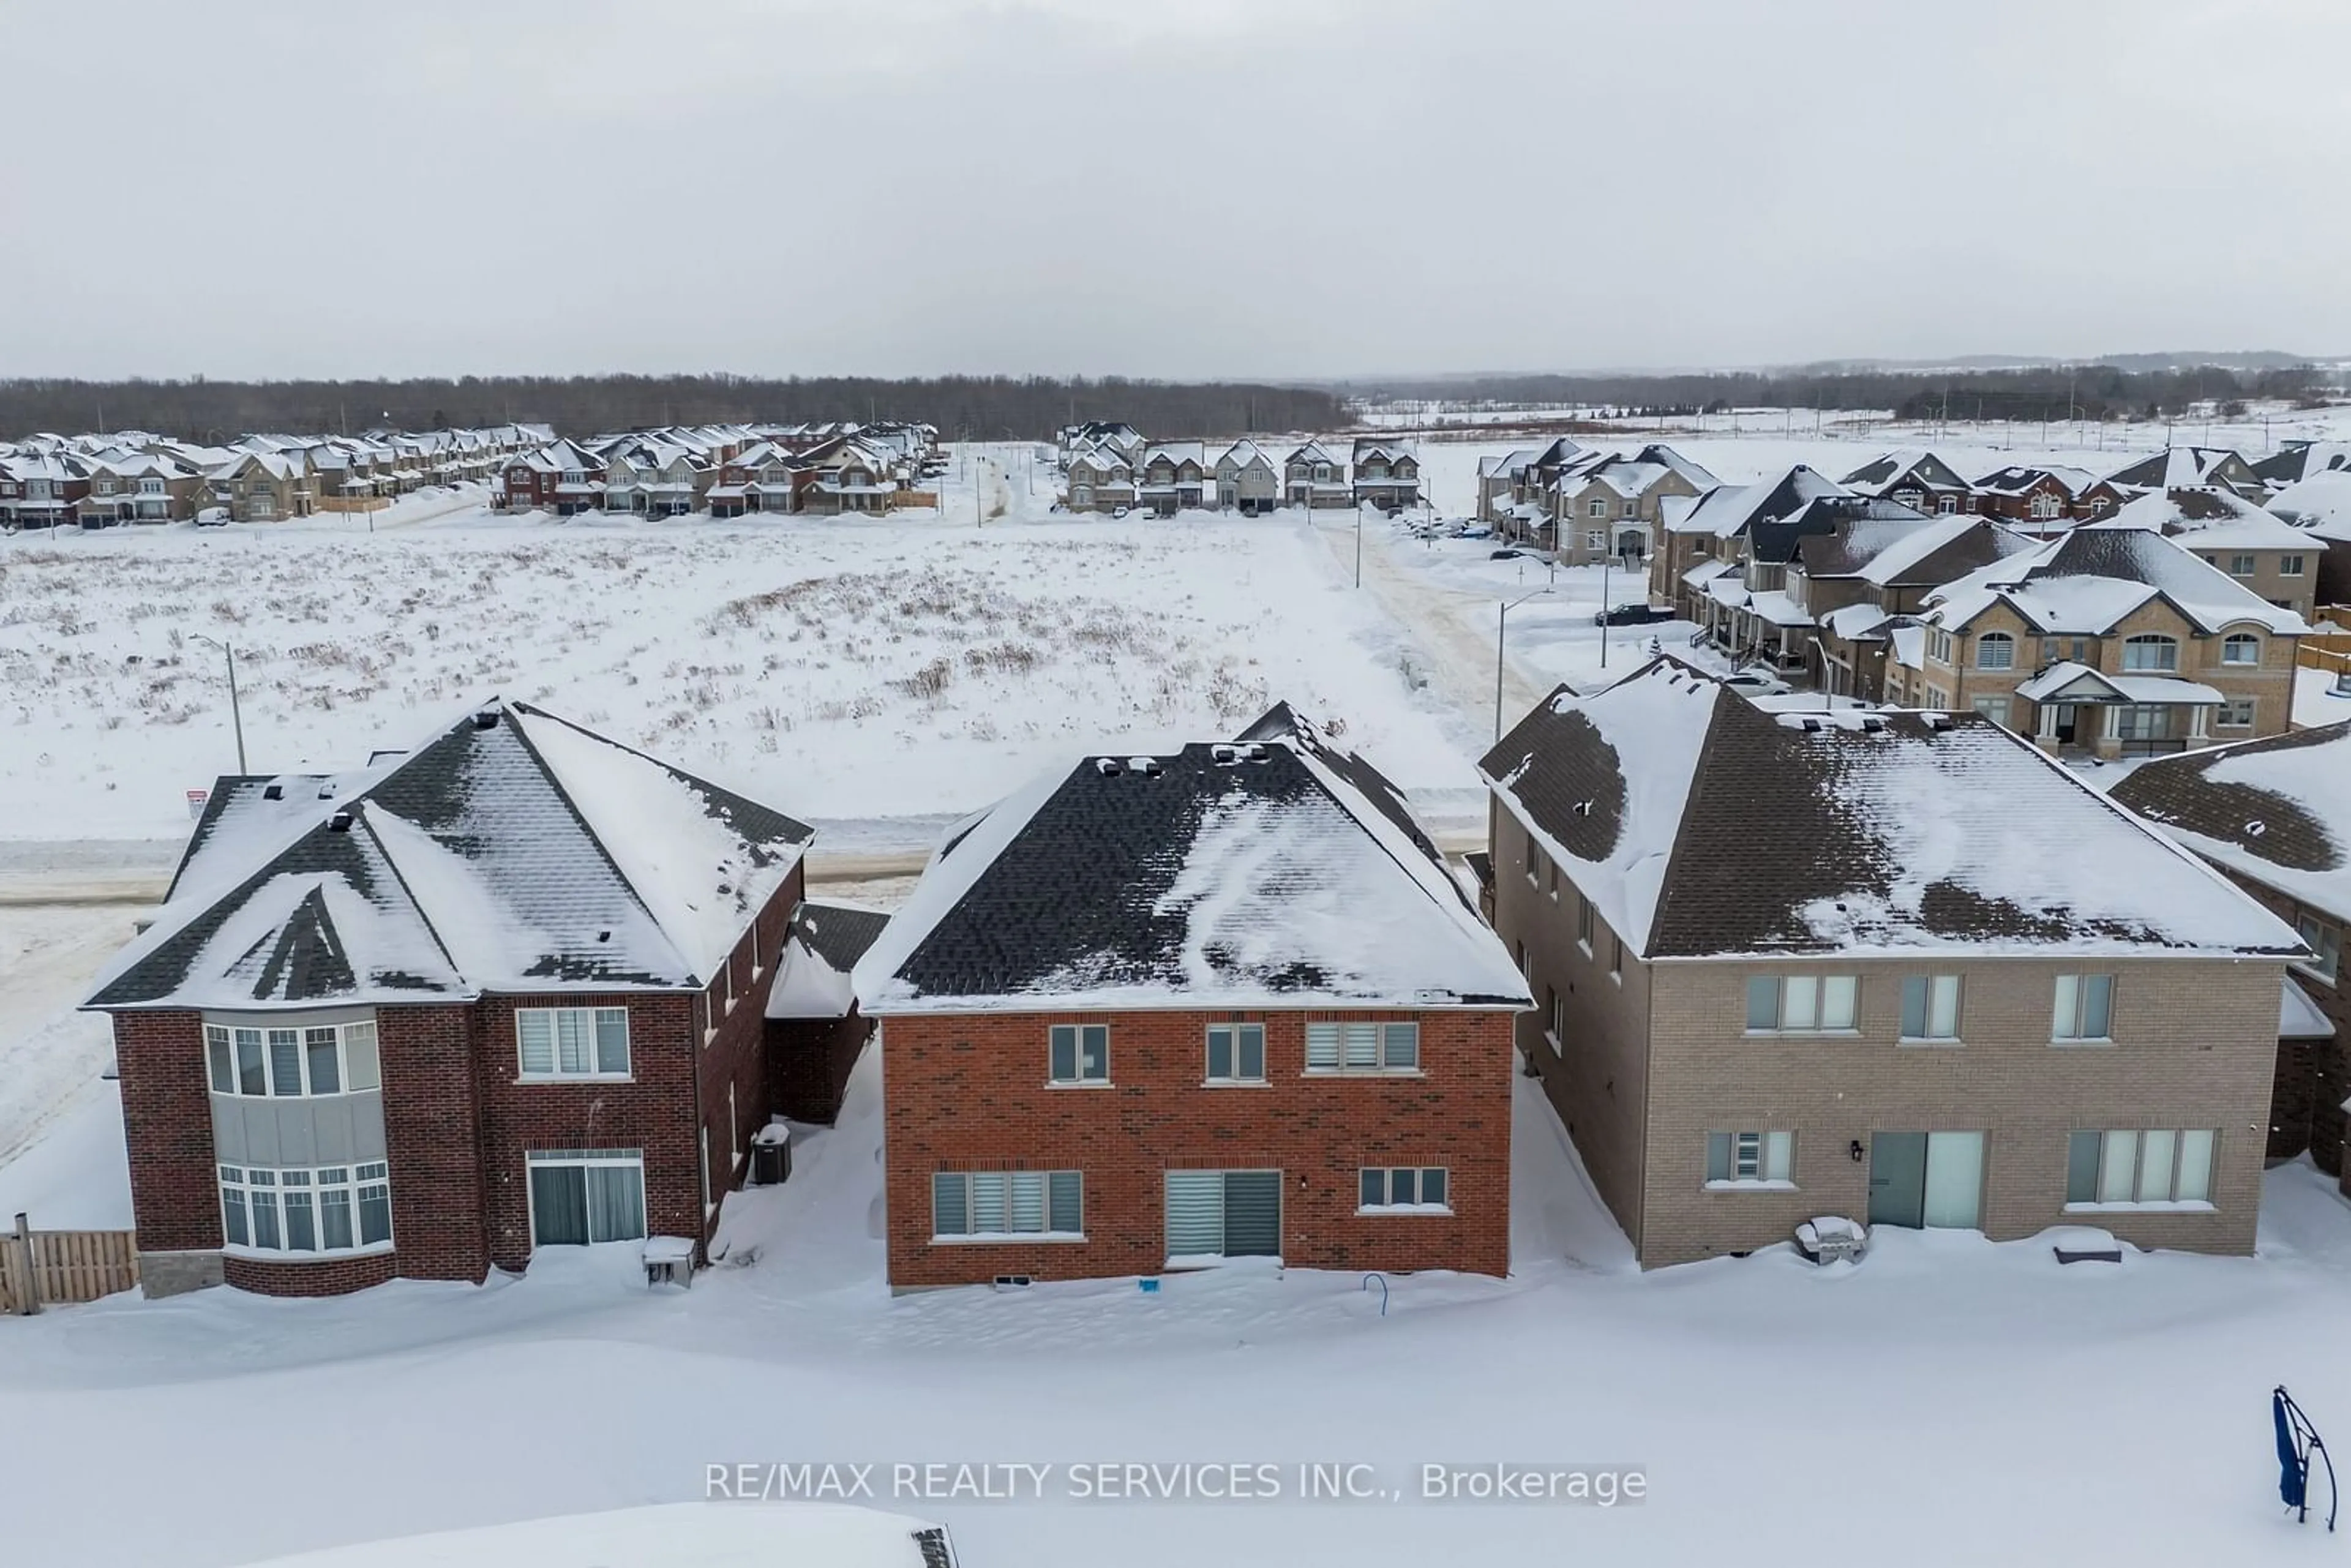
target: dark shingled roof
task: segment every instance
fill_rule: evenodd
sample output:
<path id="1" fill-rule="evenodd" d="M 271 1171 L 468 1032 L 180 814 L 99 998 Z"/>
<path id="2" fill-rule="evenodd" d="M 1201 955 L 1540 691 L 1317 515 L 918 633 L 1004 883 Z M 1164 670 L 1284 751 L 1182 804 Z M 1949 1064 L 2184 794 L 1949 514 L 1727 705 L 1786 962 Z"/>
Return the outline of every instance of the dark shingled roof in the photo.
<path id="1" fill-rule="evenodd" d="M 2351 720 L 2320 727 L 2152 760 L 2137 768 L 2113 787 L 2112 799 L 2168 828 L 2198 836 L 2192 846 L 2243 874 L 2267 882 L 2342 918 L 2351 919 Z"/>
<path id="2" fill-rule="evenodd" d="M 1532 711 L 1480 764 L 1507 807 L 1539 832 L 1628 943 L 1647 956 L 2080 945 L 2254 953 L 2290 952 L 2290 932 L 2017 737 L 1982 716 L 1888 712 L 1766 713 L 1672 659 L 1661 658 L 1607 691 L 1580 698 L 1563 689 Z"/>
<path id="3" fill-rule="evenodd" d="M 1104 998 L 1099 1005 L 1263 1004 L 1361 998 L 1362 1005 L 1526 1005 L 1517 972 L 1391 783 L 1281 706 L 1229 743 L 1192 745 L 1166 757 L 1088 758 L 959 826 L 857 977 L 859 995 L 874 1013 L 963 1005 L 1019 1008 L 1027 998 Z"/>
<path id="4" fill-rule="evenodd" d="M 887 926 L 890 917 L 887 913 L 855 905 L 818 901 L 804 901 L 792 911 L 787 940 L 798 942 L 831 968 L 844 975 L 850 973 Z"/>

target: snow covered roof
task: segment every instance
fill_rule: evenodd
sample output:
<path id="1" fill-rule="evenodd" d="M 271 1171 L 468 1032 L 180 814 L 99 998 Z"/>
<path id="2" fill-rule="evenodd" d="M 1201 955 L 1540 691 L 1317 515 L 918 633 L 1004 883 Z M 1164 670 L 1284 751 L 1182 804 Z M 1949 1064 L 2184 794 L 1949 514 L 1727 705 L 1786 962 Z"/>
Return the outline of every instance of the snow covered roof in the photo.
<path id="1" fill-rule="evenodd" d="M 933 1568 L 953 1561 L 944 1530 L 904 1516 L 847 1504 L 705 1501 L 641 1506 L 396 1538 L 276 1558 L 253 1568 L 574 1568 L 591 1563 L 605 1568 L 767 1568 L 773 1564 L 807 1564 L 810 1568 Z"/>
<path id="2" fill-rule="evenodd" d="M 2252 464 L 2253 471 L 2272 486 L 2291 486 L 2326 473 L 2351 473 L 2351 442 L 2324 441 L 2289 441 L 2278 451 Z"/>
<path id="3" fill-rule="evenodd" d="M 904 906 L 856 968 L 855 990 L 868 1013 L 1196 1008 L 1529 1006 L 1524 979 L 1384 779 L 1280 708 L 1238 739 L 1157 757 L 1090 757 L 1047 773 L 952 831 Z"/>
<path id="4" fill-rule="evenodd" d="M 2170 492 L 2157 491 L 2139 496 L 2117 509 L 2104 526 L 2139 527 L 2179 538 L 2191 549 L 2220 548 L 2319 550 L 2326 545 L 2279 517 L 2225 489 Z"/>
<path id="5" fill-rule="evenodd" d="M 1937 586 L 2033 547 L 2030 540 L 1981 516 L 1954 515 L 1937 517 L 1899 534 L 1858 566 L 1855 575 L 1877 587 Z"/>
<path id="6" fill-rule="evenodd" d="M 2037 705 L 2053 701 L 2067 704 L 2132 704 L 2156 706 L 2218 706 L 2226 700 L 2221 693 L 2210 685 L 2173 676 L 2109 674 L 2085 664 L 2061 660 L 2017 685 L 2016 694 Z"/>
<path id="7" fill-rule="evenodd" d="M 2136 768 L 2114 787 L 2112 797 L 2147 817 L 2210 860 L 2342 920 L 2351 920 L 2351 720 L 2316 728 L 2154 759 Z"/>
<path id="8" fill-rule="evenodd" d="M 2331 469 L 2313 474 L 2286 486 L 2271 498 L 2267 510 L 2293 525 L 2335 542 L 2351 541 L 2351 472 Z"/>
<path id="9" fill-rule="evenodd" d="M 2234 449 L 2175 445 L 2127 465 L 2107 475 L 2108 481 L 2118 487 L 2145 489 L 2201 488 L 2221 484 L 2259 483 L 2258 476 Z"/>
<path id="10" fill-rule="evenodd" d="M 2333 1020 L 2290 975 L 2283 980 L 2278 1033 L 2281 1039 L 2331 1039 L 2336 1031 Z"/>
<path id="11" fill-rule="evenodd" d="M 381 768 L 340 777 L 224 779 L 206 807 L 156 923 L 108 966 L 86 1005 L 99 1009 L 468 998 L 486 992 L 701 988 L 793 868 L 812 834 L 806 826 L 525 703 L 504 701 L 479 707 Z"/>
<path id="12" fill-rule="evenodd" d="M 1745 535 L 1758 519 L 1787 517 L 1818 497 L 1853 494 L 1843 486 L 1805 465 L 1798 465 L 1777 479 L 1744 486 L 1719 486 L 1701 494 L 1694 504 L 1667 523 L 1669 532 L 1710 534 L 1720 538 Z"/>
<path id="13" fill-rule="evenodd" d="M 2007 465 L 1974 481 L 1974 488 L 1981 492 L 2001 495 L 2020 495 L 2031 490 L 2044 479 L 2053 479 L 2071 497 L 2076 497 L 2099 481 L 2098 476 L 2087 470 L 2064 465 Z"/>
<path id="14" fill-rule="evenodd" d="M 1691 667 L 1663 657 L 1615 685 L 1583 697 L 1561 687 L 1488 754 L 1479 767 L 1503 808 L 1558 861 L 1627 944 L 1650 957 L 1943 950 L 2001 955 L 2116 954 L 2289 955 L 2300 949 L 2292 931 L 2221 878 L 2009 731 L 1980 716 L 1862 711 L 1767 715 Z"/>
<path id="15" fill-rule="evenodd" d="M 856 998 L 851 977 L 856 966 L 886 927 L 891 917 L 885 912 L 844 903 L 804 902 L 793 911 L 764 1016 L 779 1019 L 841 1019 L 855 1008 Z"/>
<path id="16" fill-rule="evenodd" d="M 1926 449 L 1897 449 L 1885 454 L 1848 474 L 1840 483 L 1857 493 L 1882 497 L 1896 489 L 1914 486 L 1929 492 L 1965 492 L 1970 487 L 1949 464 Z"/>
<path id="17" fill-rule="evenodd" d="M 2298 635 L 2309 630 L 2297 613 L 2268 602 L 2176 541 L 2151 528 L 2109 522 L 2083 526 L 1960 578 L 1928 595 L 1933 616 L 1943 627 L 1967 626 L 1995 602 L 2007 602 L 2038 632 L 2104 635 L 2132 612 L 2159 597 L 2199 629 L 2210 632 L 2250 622 L 2279 634 Z"/>

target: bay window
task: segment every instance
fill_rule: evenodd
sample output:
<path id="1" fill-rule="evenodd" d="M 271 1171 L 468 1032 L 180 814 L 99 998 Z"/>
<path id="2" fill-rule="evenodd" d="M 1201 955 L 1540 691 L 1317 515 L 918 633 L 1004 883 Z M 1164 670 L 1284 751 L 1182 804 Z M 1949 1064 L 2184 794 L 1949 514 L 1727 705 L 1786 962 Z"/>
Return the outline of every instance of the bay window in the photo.
<path id="1" fill-rule="evenodd" d="M 248 1097 L 318 1097 L 377 1090 L 381 1086 L 377 1024 L 371 1019 L 332 1022 L 280 1023 L 271 1020 L 204 1022 L 204 1030 L 209 1084 L 214 1093 Z"/>
<path id="2" fill-rule="evenodd" d="M 392 1241 L 387 1163 L 375 1161 L 319 1167 L 268 1168 L 226 1165 L 217 1167 L 225 1244 L 233 1250 L 304 1256 L 326 1256 L 388 1249 Z"/>

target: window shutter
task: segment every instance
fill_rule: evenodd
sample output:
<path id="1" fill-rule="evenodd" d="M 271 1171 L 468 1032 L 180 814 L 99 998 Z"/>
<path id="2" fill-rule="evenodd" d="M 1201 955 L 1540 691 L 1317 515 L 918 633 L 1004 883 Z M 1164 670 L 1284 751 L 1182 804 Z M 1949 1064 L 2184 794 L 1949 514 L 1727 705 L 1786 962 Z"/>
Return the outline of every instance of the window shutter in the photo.
<path id="1" fill-rule="evenodd" d="M 1335 1023 L 1310 1023 L 1307 1027 L 1307 1067 L 1311 1070 L 1335 1070 L 1340 1064 L 1340 1026 Z"/>

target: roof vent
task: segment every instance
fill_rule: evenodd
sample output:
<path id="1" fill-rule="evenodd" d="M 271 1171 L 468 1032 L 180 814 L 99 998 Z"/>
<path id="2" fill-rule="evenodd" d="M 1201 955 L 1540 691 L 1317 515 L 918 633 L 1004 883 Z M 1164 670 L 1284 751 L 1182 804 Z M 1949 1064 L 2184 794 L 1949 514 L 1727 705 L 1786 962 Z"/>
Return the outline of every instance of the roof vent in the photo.
<path id="1" fill-rule="evenodd" d="M 1803 731 L 1809 734 L 1816 734 L 1821 732 L 1823 727 L 1819 718 L 1806 717 L 1801 720 L 1801 727 Z"/>
<path id="2" fill-rule="evenodd" d="M 1105 757 L 1097 759 L 1095 765 L 1098 772 L 1104 777 L 1116 777 L 1123 771 L 1123 767 L 1117 758 Z"/>
<path id="3" fill-rule="evenodd" d="M 2253 838 L 2262 837 L 2266 831 L 2266 822 L 2262 820 L 2252 820 L 2246 824 L 2245 831 L 2248 836 Z"/>
<path id="4" fill-rule="evenodd" d="M 473 726 L 477 730 L 487 730 L 496 727 L 499 721 L 499 714 L 497 708 L 492 707 L 477 711 L 473 716 Z"/>
<path id="5" fill-rule="evenodd" d="M 1860 720 L 1860 727 L 1865 733 L 1873 734 L 1883 733 L 1886 727 L 1884 719 L 1873 716 L 1865 716 Z"/>
<path id="6" fill-rule="evenodd" d="M 1593 810 L 1593 800 L 1586 800 L 1575 803 L 1573 808 L 1573 814 L 1582 817 L 1590 817 Z"/>
<path id="7" fill-rule="evenodd" d="M 1143 777 L 1158 777 L 1163 771 L 1163 767 L 1157 759 L 1150 757 L 1136 757 L 1129 760 L 1128 767 L 1131 771 Z"/>
<path id="8" fill-rule="evenodd" d="M 1937 712 L 1928 712 L 1922 717 L 1927 729 L 1936 731 L 1949 731 L 1953 727 L 1953 720 L 1948 713 Z"/>
<path id="9" fill-rule="evenodd" d="M 338 792 L 337 785 L 331 780 L 322 781 L 316 797 L 320 800 L 333 800 Z"/>
<path id="10" fill-rule="evenodd" d="M 1218 765 L 1228 766 L 1238 761 L 1240 756 L 1239 748 L 1232 745 L 1219 744 L 1211 747 L 1212 759 Z"/>
<path id="11" fill-rule="evenodd" d="M 283 785 L 273 783 L 266 786 L 262 793 L 265 800 L 274 801 L 282 800 L 284 797 Z"/>
<path id="12" fill-rule="evenodd" d="M 354 820 L 351 812 L 348 810 L 338 810 L 329 820 L 328 825 L 330 831 L 340 833 L 349 832 Z"/>
<path id="13" fill-rule="evenodd" d="M 1241 755 L 1244 759 L 1252 762 L 1262 762 L 1268 759 L 1270 753 L 1267 747 L 1259 743 L 1250 743 L 1241 747 Z"/>
<path id="14" fill-rule="evenodd" d="M 611 939 L 612 932 L 609 929 L 603 929 L 599 931 L 597 937 L 598 943 L 608 943 Z"/>

